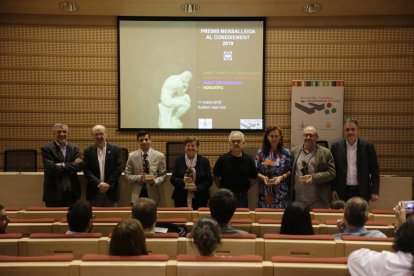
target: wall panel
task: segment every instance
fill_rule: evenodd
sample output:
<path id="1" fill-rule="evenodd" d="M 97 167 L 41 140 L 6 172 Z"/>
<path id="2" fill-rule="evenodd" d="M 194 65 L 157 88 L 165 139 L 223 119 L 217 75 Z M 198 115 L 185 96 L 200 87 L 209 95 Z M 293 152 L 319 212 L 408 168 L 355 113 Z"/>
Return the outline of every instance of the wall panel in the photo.
<path id="1" fill-rule="evenodd" d="M 282 27 L 272 26 L 267 29 L 266 60 L 266 99 L 265 110 L 267 125 L 279 125 L 283 129 L 286 145 L 290 145 L 290 117 L 291 81 L 301 79 L 328 80 L 345 80 L 345 95 L 344 116 L 359 119 L 361 136 L 375 142 L 383 174 L 394 174 L 414 176 L 414 99 L 414 27 L 389 26 L 385 27 Z M 117 51 L 115 22 L 104 25 L 75 25 L 76 17 L 69 24 L 67 19 L 58 25 L 53 17 L 53 23 L 47 24 L 47 17 L 43 17 L 42 24 L 19 24 L 16 16 L 16 22 L 0 25 L 0 168 L 3 168 L 3 153 L 5 149 L 20 148 L 35 148 L 40 152 L 40 145 L 52 139 L 51 126 L 58 121 L 66 122 L 70 128 L 69 140 L 78 144 L 82 150 L 92 143 L 90 128 L 96 123 L 107 125 L 109 140 L 131 150 L 138 148 L 133 131 L 120 132 L 117 128 Z M 198 133 L 188 132 L 154 132 L 152 132 L 153 147 L 165 152 L 165 142 L 170 141 L 182 141 L 186 135 L 198 135 L 201 140 L 200 153 L 210 158 L 213 165 L 220 154 L 228 150 L 227 132 Z M 246 146 L 259 147 L 262 139 L 261 134 L 248 133 Z M 40 170 L 42 165 L 39 158 Z"/>

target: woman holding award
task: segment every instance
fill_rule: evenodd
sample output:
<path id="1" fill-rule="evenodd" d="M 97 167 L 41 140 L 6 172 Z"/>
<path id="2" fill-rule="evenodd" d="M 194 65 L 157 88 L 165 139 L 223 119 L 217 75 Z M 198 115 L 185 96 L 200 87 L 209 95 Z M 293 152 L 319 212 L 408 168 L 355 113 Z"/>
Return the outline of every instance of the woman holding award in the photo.
<path id="1" fill-rule="evenodd" d="M 207 207 L 207 203 L 209 199 L 209 189 L 212 184 L 212 177 L 210 163 L 208 159 L 198 154 L 199 140 L 194 136 L 189 136 L 184 141 L 184 146 L 185 154 L 177 158 L 175 162 L 170 182 L 175 188 L 172 197 L 175 203 L 175 207 L 192 207 L 195 211 L 200 207 Z"/>
<path id="2" fill-rule="evenodd" d="M 289 202 L 289 179 L 291 168 L 291 151 L 283 146 L 283 138 L 281 129 L 275 126 L 267 129 L 264 134 L 262 146 L 258 151 L 256 157 L 256 166 L 258 174 L 259 183 L 258 202 L 258 208 L 285 208 Z"/>

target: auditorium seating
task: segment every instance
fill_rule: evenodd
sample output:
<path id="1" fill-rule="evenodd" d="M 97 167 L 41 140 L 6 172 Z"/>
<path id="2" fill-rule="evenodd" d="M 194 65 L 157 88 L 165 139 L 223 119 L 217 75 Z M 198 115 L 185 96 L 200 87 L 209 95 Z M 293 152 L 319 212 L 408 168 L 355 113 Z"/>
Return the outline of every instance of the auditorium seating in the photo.
<path id="1" fill-rule="evenodd" d="M 123 219 L 119 218 L 94 218 L 93 223 L 92 232 L 101 233 L 106 236 L 110 234 L 113 230 L 116 225 Z M 52 225 L 52 233 L 63 234 L 67 232 L 69 228 L 66 218 L 65 218 L 58 222 Z"/>
<path id="2" fill-rule="evenodd" d="M 60 254 L 73 254 L 76 259 L 80 259 L 83 255 L 88 253 L 107 254 L 109 246 L 109 239 L 102 237 L 102 234 L 98 233 L 89 233 L 77 235 L 73 235 L 41 233 L 31 234 L 28 238 L 24 238 L 19 244 L 19 254 L 22 256 L 36 256 Z"/>
<path id="3" fill-rule="evenodd" d="M 193 209 L 188 207 L 184 207 L 168 208 L 159 207 L 158 209 L 157 207 L 157 220 L 160 219 L 168 219 L 183 218 L 190 223 L 193 219 Z"/>
<path id="4" fill-rule="evenodd" d="M 183 254 L 185 251 L 185 238 L 179 238 L 178 233 L 158 233 L 154 234 L 145 234 L 146 239 L 146 243 L 147 249 L 149 254 L 164 254 L 168 255 L 170 259 L 176 259 L 177 254 Z"/>
<path id="5" fill-rule="evenodd" d="M 73 260 L 75 258 L 71 255 L 57 255 L 55 256 L 34 256 L 26 257 L 16 256 L 0 256 L 0 275 L 25 276 L 75 276 L 79 275 L 78 270 Z"/>
<path id="6" fill-rule="evenodd" d="M 312 209 L 311 215 L 314 220 L 319 220 L 317 221 L 323 222 L 327 220 L 335 220 L 342 219 L 343 217 L 344 212 L 343 210 L 329 209 L 322 209 L 314 208 L 316 209 Z"/>
<path id="7" fill-rule="evenodd" d="M 0 255 L 4 255 L 19 256 L 18 243 L 22 238 L 24 234 L 18 233 L 6 233 L 4 234 L 0 234 Z"/>
<path id="8" fill-rule="evenodd" d="M 295 257 L 279 256 L 275 256 L 271 258 L 273 266 L 273 276 L 282 275 L 296 276 L 319 275 L 325 275 L 346 276 L 350 275 L 348 271 L 347 264 L 347 258 L 343 257 L 333 258 L 303 258 Z"/>
<path id="9" fill-rule="evenodd" d="M 131 215 L 132 209 L 131 207 L 93 207 L 92 209 L 94 215 L 96 219 L 115 218 L 125 219 L 130 218 L 131 218 L 132 214 Z"/>
<path id="10" fill-rule="evenodd" d="M 111 256 L 105 255 L 87 254 L 82 259 L 79 270 L 79 276 L 91 276 L 114 275 L 128 275 L 151 276 L 165 276 L 169 275 L 173 276 L 175 271 L 175 262 L 168 262 L 168 256 L 163 254 L 158 254 L 139 256 Z"/>
<path id="11" fill-rule="evenodd" d="M 272 256 L 288 256 L 311 257 L 336 257 L 336 243 L 332 235 L 292 235 L 270 234 L 264 234 L 264 256 L 265 260 L 270 260 Z"/>
<path id="12" fill-rule="evenodd" d="M 236 208 L 236 210 L 232 218 L 233 219 L 249 219 L 254 220 L 254 212 L 252 212 L 247 208 Z M 201 217 L 211 217 L 210 210 L 208 207 L 200 207 L 197 212 L 194 213 L 196 218 Z"/>
<path id="13" fill-rule="evenodd" d="M 394 226 L 393 225 L 389 225 L 387 222 L 383 221 L 372 221 L 368 220 L 365 225 L 364 227 L 369 230 L 378 230 L 384 233 L 388 237 L 392 236 L 394 230 Z M 337 233 L 337 220 L 326 220 L 325 223 L 320 225 L 320 234 L 333 234 Z"/>
<path id="14" fill-rule="evenodd" d="M 22 209 L 23 208 L 17 207 L 6 207 L 5 209 L 8 217 L 11 218 L 21 218 L 20 216 Z"/>
<path id="15" fill-rule="evenodd" d="M 384 250 L 389 251 L 393 251 L 393 244 L 394 238 L 376 238 L 356 236 L 352 236 L 348 235 L 342 237 L 343 245 L 343 252 L 341 252 L 341 255 L 346 257 L 352 252 L 361 248 L 365 248 L 377 251 L 383 251 Z M 340 247 L 338 242 L 338 248 Z"/>
<path id="16" fill-rule="evenodd" d="M 243 276 L 262 275 L 271 275 L 271 266 L 265 266 L 261 256 L 249 255 L 251 256 L 229 256 L 225 257 L 215 256 L 209 257 L 205 256 L 183 255 L 177 256 L 176 268 L 177 276 L 200 275 L 228 276 L 231 275 Z"/>
<path id="17" fill-rule="evenodd" d="M 66 218 L 67 210 L 68 212 L 68 207 L 27 207 L 22 213 L 22 218 L 28 219 L 47 218 L 52 218 L 57 220 L 61 220 L 62 218 Z"/>
<path id="18" fill-rule="evenodd" d="M 216 251 L 217 256 L 228 256 L 251 255 L 262 255 L 263 251 L 263 239 L 259 238 L 257 239 L 255 234 L 222 234 L 221 243 L 219 247 Z M 186 239 L 185 253 L 188 255 L 198 255 L 197 249 L 193 246 L 191 238 Z"/>
<path id="19" fill-rule="evenodd" d="M 256 208 L 254 214 L 254 221 L 258 223 L 260 219 L 266 219 L 281 220 L 284 212 L 284 209 L 264 208 Z"/>
<path id="20" fill-rule="evenodd" d="M 258 237 L 262 237 L 266 233 L 270 233 L 279 234 L 280 232 L 281 224 L 281 220 L 269 219 L 260 219 L 259 218 L 258 223 L 253 223 L 252 226 L 253 231 Z M 314 234 L 319 234 L 319 230 L 320 226 L 319 225 L 319 221 L 315 220 L 312 220 L 312 225 L 314 232 Z"/>
<path id="21" fill-rule="evenodd" d="M 394 225 L 397 223 L 395 215 L 395 212 L 392 210 L 384 210 L 374 209 L 370 211 L 370 220 L 375 221 L 384 221 L 388 223 L 390 225 Z"/>
<path id="22" fill-rule="evenodd" d="M 52 226 L 56 223 L 56 219 L 50 218 L 25 219 L 12 218 L 10 223 L 8 224 L 7 228 L 7 232 L 10 233 L 23 233 L 24 235 L 28 235 L 32 233 L 52 233 Z"/>

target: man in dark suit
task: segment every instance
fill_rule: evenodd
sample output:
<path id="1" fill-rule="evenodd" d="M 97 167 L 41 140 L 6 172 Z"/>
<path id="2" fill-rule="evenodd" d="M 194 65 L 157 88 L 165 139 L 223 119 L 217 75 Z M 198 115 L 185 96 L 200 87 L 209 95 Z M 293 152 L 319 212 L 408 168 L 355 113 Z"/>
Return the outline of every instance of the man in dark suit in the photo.
<path id="1" fill-rule="evenodd" d="M 84 174 L 87 180 L 86 195 L 86 199 L 90 201 L 93 206 L 108 207 L 116 206 L 119 198 L 119 186 L 118 181 L 122 171 L 121 152 L 121 147 L 106 142 L 106 138 L 107 136 L 105 127 L 101 125 L 95 125 L 92 129 L 92 135 L 97 143 L 89 147 L 84 150 L 84 160 L 86 164 L 84 170 Z"/>
<path id="2" fill-rule="evenodd" d="M 83 169 L 84 163 L 80 157 L 79 148 L 74 144 L 67 142 L 67 137 L 69 130 L 67 125 L 63 123 L 56 123 L 53 128 L 53 132 L 55 136 L 55 140 L 42 146 L 41 151 L 44 168 L 44 183 L 43 200 L 47 207 L 62 207 L 69 206 L 76 202 L 80 197 L 81 190 L 77 172 Z"/>
<path id="3" fill-rule="evenodd" d="M 368 201 L 377 201 L 379 197 L 380 179 L 379 170 L 379 166 L 375 149 L 373 144 L 367 141 L 358 138 L 358 124 L 356 120 L 346 118 L 343 130 L 345 138 L 332 144 L 331 151 L 335 161 L 336 171 L 336 177 L 333 181 L 333 187 L 332 196 L 335 200 L 339 198 L 345 201 L 352 197 L 358 196 L 363 198 Z"/>

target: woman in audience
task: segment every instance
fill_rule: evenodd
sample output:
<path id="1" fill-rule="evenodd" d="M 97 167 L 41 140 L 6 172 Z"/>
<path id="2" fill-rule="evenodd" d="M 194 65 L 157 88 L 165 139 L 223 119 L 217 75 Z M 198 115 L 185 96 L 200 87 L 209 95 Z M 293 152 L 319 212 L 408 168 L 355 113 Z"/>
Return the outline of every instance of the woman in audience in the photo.
<path id="1" fill-rule="evenodd" d="M 111 239 L 109 247 L 109 255 L 122 256 L 131 256 L 148 255 L 145 241 L 145 237 L 142 225 L 138 220 L 134 219 L 126 219 L 128 220 L 121 221 L 113 230 Z"/>
<path id="2" fill-rule="evenodd" d="M 301 235 L 313 235 L 314 233 L 312 226 L 312 221 L 309 209 L 303 202 L 294 201 L 289 204 L 285 210 L 282 219 L 280 234 Z"/>
<path id="3" fill-rule="evenodd" d="M 414 219 L 411 217 L 398 228 L 394 243 L 394 249 L 396 252 L 383 251 L 379 252 L 363 248 L 355 251 L 350 254 L 348 258 L 348 267 L 351 275 L 389 275 L 410 276 L 414 275 Z"/>
<path id="4" fill-rule="evenodd" d="M 216 249 L 220 246 L 221 242 L 221 237 L 220 239 L 221 234 L 220 229 L 216 221 L 210 218 L 199 218 L 196 222 L 192 230 L 191 236 L 192 236 L 193 243 L 196 247 L 198 251 L 201 256 L 214 256 Z"/>
<path id="5" fill-rule="evenodd" d="M 258 204 L 258 208 L 286 208 L 289 201 L 289 193 L 288 189 L 289 183 L 289 179 L 291 168 L 291 153 L 289 149 L 283 146 L 283 137 L 281 129 L 275 126 L 269 128 L 265 131 L 261 149 L 258 150 L 256 157 L 256 165 L 259 181 Z"/>
<path id="6" fill-rule="evenodd" d="M 212 177 L 210 163 L 208 159 L 198 154 L 199 140 L 194 136 L 189 136 L 184 141 L 184 146 L 185 154 L 177 158 L 175 162 L 170 182 L 175 187 L 172 196 L 176 207 L 192 207 L 195 211 L 200 207 L 206 207 L 209 197 L 209 189 L 212 184 Z"/>

